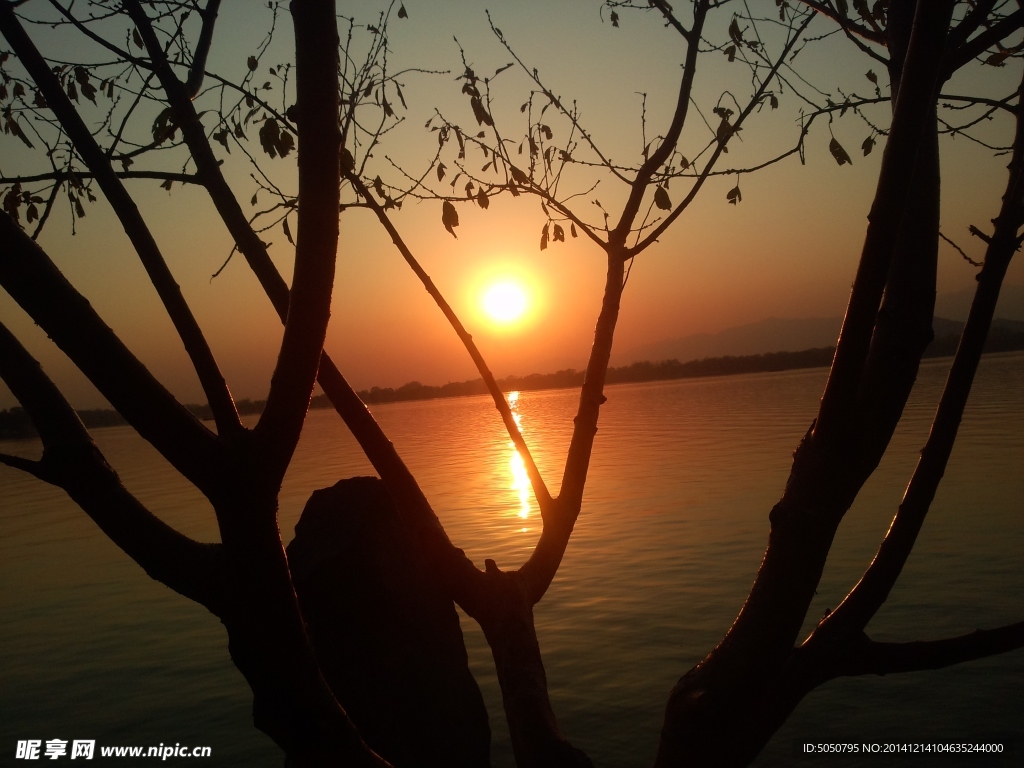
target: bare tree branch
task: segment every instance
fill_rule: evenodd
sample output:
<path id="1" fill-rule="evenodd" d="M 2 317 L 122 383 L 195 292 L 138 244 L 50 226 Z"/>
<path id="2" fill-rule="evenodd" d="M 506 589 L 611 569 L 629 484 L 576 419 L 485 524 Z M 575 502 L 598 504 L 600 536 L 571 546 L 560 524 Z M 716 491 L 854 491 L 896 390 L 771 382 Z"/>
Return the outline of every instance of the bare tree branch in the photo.
<path id="1" fill-rule="evenodd" d="M 37 240 L 50 215 L 52 208 L 60 189 L 60 184 L 54 183 L 51 188 L 50 194 L 46 202 L 42 213 L 39 218 L 36 228 L 32 234 L 32 240 Z"/>
<path id="2" fill-rule="evenodd" d="M 715 149 L 684 199 L 644 238 L 628 250 L 631 257 L 637 255 L 654 243 L 668 229 L 690 204 L 703 186 L 721 155 L 726 149 L 728 138 L 734 135 L 761 101 L 775 76 L 796 43 L 807 28 L 813 17 L 809 15 L 795 32 L 788 40 L 769 73 L 731 127 L 729 137 L 714 142 Z M 799 150 L 809 125 L 809 121 L 803 128 L 796 149 L 786 153 L 782 157 Z"/>
<path id="3" fill-rule="evenodd" d="M 540 508 L 543 514 L 551 507 L 552 498 L 502 392 L 473 339 L 431 279 L 415 258 L 397 229 L 390 220 L 386 212 L 356 174 L 347 172 L 346 177 L 377 217 L 381 224 L 391 237 L 394 244 L 445 316 L 469 353 L 488 389 L 510 437 L 523 461 Z"/>
<path id="4" fill-rule="evenodd" d="M 113 542 L 141 566 L 153 578 L 220 615 L 223 611 L 221 585 L 223 578 L 220 545 L 202 544 L 181 534 L 154 516 L 126 490 L 91 438 L 75 412 L 42 369 L 4 325 L 0 324 L 0 376 L 27 411 L 41 437 L 44 448 L 42 459 L 36 463 L 5 456 L 0 462 L 21 469 L 65 490 Z"/>
<path id="5" fill-rule="evenodd" d="M 616 165 L 607 158 L 590 135 L 580 123 L 577 115 L 565 107 L 560 99 L 555 96 L 541 81 L 537 72 L 526 65 L 507 41 L 503 33 L 496 27 L 488 14 L 488 18 L 491 30 L 517 63 L 524 73 L 541 89 L 541 93 L 566 117 L 587 143 L 601 161 L 604 167 L 611 171 L 617 178 L 626 183 L 630 183 L 630 180 L 620 173 Z M 499 143 L 498 147 L 504 155 L 504 150 Z M 509 160 L 508 164 L 511 168 L 512 164 Z"/>
<path id="6" fill-rule="evenodd" d="M 751 758 L 751 735 L 737 724 L 759 717 L 759 708 L 793 653 L 793 646 L 819 582 L 836 530 L 857 489 L 849 464 L 858 447 L 855 435 L 842 420 L 850 416 L 823 400 L 819 418 L 795 452 L 793 466 L 782 498 L 771 511 L 768 545 L 747 599 L 725 637 L 704 659 L 679 679 L 669 698 L 656 765 L 660 768 L 685 762 L 738 765 Z M 917 2 L 917 16 L 889 138 L 869 223 L 866 243 L 846 322 L 861 312 L 859 361 L 854 367 L 840 361 L 837 352 L 825 396 L 835 398 L 831 377 L 843 376 L 845 404 L 852 408 L 856 403 L 863 361 L 866 357 L 899 228 L 900 216 L 918 146 L 934 104 L 941 56 L 954 0 Z M 818 433 L 827 417 L 833 435 L 823 446 Z M 881 210 L 886 203 L 899 210 Z"/>
<path id="7" fill-rule="evenodd" d="M 674 14 L 672 7 L 664 0 L 649 0 L 649 6 L 656 8 L 663 16 L 666 20 L 667 24 L 674 28 L 681 36 L 690 43 L 695 44 L 699 39 L 699 35 L 695 38 L 693 30 L 687 30 L 677 18 Z"/>
<path id="8" fill-rule="evenodd" d="M 143 179 L 178 182 L 184 184 L 201 184 L 201 179 L 195 174 L 149 170 L 139 170 L 137 171 L 114 171 L 114 175 L 119 179 Z M 30 183 L 44 181 L 55 181 L 59 183 L 67 182 L 75 178 L 80 180 L 97 178 L 92 172 L 80 172 L 54 171 L 48 173 L 14 176 L 0 176 L 0 183 Z"/>
<path id="9" fill-rule="evenodd" d="M 479 620 L 491 650 L 497 674 L 514 754 L 518 766 L 534 766 L 548 768 L 593 768 L 591 761 L 584 753 L 573 747 L 560 731 L 551 702 L 533 616 L 533 601 L 523 572 L 501 572 L 492 559 L 486 562 L 489 600 Z"/>
<path id="10" fill-rule="evenodd" d="M 971 266 L 978 267 L 983 266 L 983 262 L 978 262 L 970 258 L 964 250 L 955 242 L 941 232 L 939 232 L 939 237 L 946 242 L 958 252 Z"/>
<path id="11" fill-rule="evenodd" d="M 120 60 L 126 61 L 143 70 L 151 69 L 151 64 L 144 59 L 133 56 L 126 50 L 120 48 L 93 32 L 87 24 L 72 15 L 69 8 L 62 5 L 56 0 L 49 0 L 50 4 L 78 30 L 87 37 L 114 54 Z"/>
<path id="12" fill-rule="evenodd" d="M 43 479 L 43 470 L 41 462 L 3 453 L 0 453 L 0 464 L 2 464 L 34 476 L 39 479 Z"/>
<path id="13" fill-rule="evenodd" d="M 885 36 L 878 28 L 867 27 L 852 20 L 847 16 L 840 13 L 829 3 L 822 0 L 798 0 L 804 5 L 814 10 L 818 13 L 836 22 L 849 34 L 855 35 L 880 45 L 885 45 Z"/>
<path id="14" fill-rule="evenodd" d="M 999 100 L 973 96 L 965 96 L 942 93 L 938 96 L 940 100 L 964 102 L 966 105 L 962 107 L 956 107 L 956 109 L 965 109 L 972 105 L 985 105 L 990 107 L 1008 112 L 1016 116 L 1019 112 L 1019 107 L 1009 103 L 1016 94 L 1011 94 L 1003 99 Z"/>
<path id="15" fill-rule="evenodd" d="M 334 14 L 315 13 L 313 4 L 301 14 L 295 13 L 297 102 L 300 113 L 298 151 L 299 199 L 295 268 L 291 285 L 289 309 L 279 358 L 271 382 L 266 406 L 255 432 L 271 458 L 280 483 L 297 441 L 316 377 L 329 317 L 339 233 L 338 223 L 341 144 L 338 104 L 338 33 Z"/>
<path id="16" fill-rule="evenodd" d="M 13 10 L 5 3 L 0 8 L 0 29 L 29 73 L 100 186 L 118 217 L 141 260 L 193 364 L 221 432 L 228 433 L 242 428 L 228 388 L 202 332 L 171 273 L 153 237 L 134 202 L 114 172 L 107 157 L 92 136 L 55 75 L 25 32 Z"/>
<path id="17" fill-rule="evenodd" d="M 950 51 L 944 64 L 944 73 L 947 77 L 970 61 L 1010 35 L 1024 27 L 1024 9 L 1019 9 L 1002 19 L 972 39 L 965 42 L 961 46 Z"/>
<path id="18" fill-rule="evenodd" d="M 1018 117 L 1013 157 L 1000 211 L 995 221 L 995 232 L 989 239 L 986 255 L 973 302 L 928 438 L 898 511 L 874 559 L 859 582 L 836 609 L 821 624 L 822 631 L 849 633 L 862 630 L 886 600 L 910 554 L 940 482 L 953 447 L 994 313 L 1003 279 L 1010 262 L 1019 245 L 1018 232 L 1024 221 L 1024 117 Z"/>
<path id="19" fill-rule="evenodd" d="M 778 677 L 759 706 L 746 736 L 749 742 L 746 752 L 751 760 L 811 690 L 838 677 L 873 674 L 881 675 L 938 669 L 1015 650 L 1024 647 L 1024 621 L 990 630 L 981 630 L 965 635 L 941 640 L 895 643 L 873 641 L 861 631 L 849 637 L 831 635 L 827 638 L 817 633 L 791 652 Z"/>
<path id="20" fill-rule="evenodd" d="M 417 530 L 427 554 L 446 590 L 461 607 L 472 615 L 486 601 L 481 580 L 483 575 L 462 552 L 451 543 L 418 484 L 390 441 L 329 356 L 322 353 L 317 380 L 386 485 L 407 522 Z M 162 57 L 157 63 L 156 71 L 197 168 L 197 173 L 239 250 L 253 271 L 282 321 L 288 317 L 289 289 L 270 257 L 265 245 L 253 229 L 224 177 L 194 108 L 181 83 Z"/>
<path id="21" fill-rule="evenodd" d="M 988 657 L 1024 647 L 1024 621 L 989 630 L 978 630 L 970 634 L 940 640 L 899 643 L 879 642 L 866 638 L 853 646 L 849 655 L 842 660 L 835 674 L 841 676 L 872 674 L 879 675 L 928 670 L 935 670 L 974 660 Z"/>
<path id="22" fill-rule="evenodd" d="M 865 574 L 838 608 L 826 614 L 809 637 L 789 654 L 776 683 L 767 693 L 756 717 L 750 754 L 755 754 L 810 690 L 839 675 L 894 672 L 936 668 L 1020 646 L 1020 626 L 935 643 L 873 644 L 862 632 L 888 596 L 914 544 L 948 460 L 998 296 L 999 286 L 1010 258 L 1021 242 L 1016 233 L 1024 221 L 1024 198 L 1020 145 L 1024 119 L 1018 119 L 1016 149 L 1000 214 L 996 221 L 1000 238 L 984 236 L 990 246 L 974 302 L 942 396 L 929 438 L 901 505 L 875 557 Z M 920 275 L 911 274 L 910 278 L 919 281 Z M 937 232 L 937 221 L 930 226 Z"/>
<path id="23" fill-rule="evenodd" d="M 198 11 L 202 18 L 202 27 L 200 35 L 190 68 L 189 75 L 185 88 L 190 97 L 194 98 L 201 90 L 205 74 L 205 68 L 208 55 L 212 42 L 213 33 L 221 0 L 208 0 L 205 10 Z"/>
<path id="24" fill-rule="evenodd" d="M 171 395 L 130 352 L 60 272 L 38 245 L 5 213 L 0 213 L 0 284 L 70 358 L 130 424 L 196 486 L 207 493 L 216 483 L 221 454 L 215 436 Z"/>
<path id="25" fill-rule="evenodd" d="M 634 222 L 644 195 L 655 172 L 669 157 L 675 148 L 687 117 L 697 65 L 699 46 L 696 42 L 700 39 L 708 8 L 708 2 L 700 2 L 695 5 L 692 32 L 693 38 L 688 45 L 676 108 L 670 125 L 657 149 L 645 160 L 632 183 L 630 193 L 619 220 L 609 236 L 609 245 L 613 247 L 623 247 Z"/>
<path id="26" fill-rule="evenodd" d="M 849 422 L 856 412 L 854 406 L 892 256 L 892 246 L 899 228 L 913 174 L 921 135 L 933 110 L 940 76 L 939 63 L 953 4 L 945 0 L 918 7 L 905 69 L 894 109 L 893 125 L 884 150 L 877 193 L 869 215 L 869 223 L 850 301 L 814 431 L 814 437 L 824 445 L 833 440 L 842 440 Z"/>
<path id="27" fill-rule="evenodd" d="M 999 0 L 978 0 L 970 4 L 973 5 L 964 18 L 951 29 L 947 42 L 947 50 L 952 51 L 966 43 L 969 37 L 984 24 L 989 24 L 989 16 Z"/>
<path id="28" fill-rule="evenodd" d="M 610 251 L 602 306 L 595 329 L 595 336 L 582 389 L 559 494 L 548 514 L 543 516 L 543 529 L 536 547 L 520 570 L 533 603 L 539 602 L 550 585 L 560 565 L 579 514 L 601 406 L 606 400 L 603 391 L 624 284 L 625 262 L 618 254 Z"/>

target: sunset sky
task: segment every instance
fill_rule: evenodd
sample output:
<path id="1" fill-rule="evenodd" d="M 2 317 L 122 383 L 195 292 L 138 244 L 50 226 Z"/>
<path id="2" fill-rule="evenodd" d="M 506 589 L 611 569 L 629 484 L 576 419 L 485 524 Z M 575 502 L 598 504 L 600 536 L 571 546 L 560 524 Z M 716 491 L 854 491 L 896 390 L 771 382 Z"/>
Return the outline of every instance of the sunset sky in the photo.
<path id="1" fill-rule="evenodd" d="M 829 125 L 821 118 L 808 137 L 805 166 L 795 156 L 739 180 L 743 201 L 729 206 L 725 193 L 737 183 L 735 175 L 712 180 L 667 235 L 637 259 L 626 290 L 615 349 L 777 317 L 841 316 L 858 258 L 883 146 L 863 158 L 860 146 L 871 130 L 853 114 L 831 124 L 832 132 L 854 163 L 839 167 L 829 151 Z M 536 198 L 495 198 L 487 210 L 461 203 L 456 240 L 441 225 L 441 201 L 407 202 L 393 219 L 419 260 L 463 319 L 497 376 L 583 367 L 591 339 L 604 277 L 603 253 L 583 237 L 538 250 L 543 217 Z M 686 46 L 651 14 L 621 12 L 620 28 L 612 28 L 594 2 L 499 2 L 490 5 L 492 18 L 516 51 L 566 103 L 576 99 L 585 125 L 608 156 L 624 164 L 640 161 L 642 92 L 647 94 L 647 141 L 665 130 L 671 113 Z M 435 384 L 477 376 L 453 332 L 368 210 L 343 212 L 334 306 L 326 347 L 355 387 L 396 386 L 413 379 Z M 232 244 L 203 191 L 175 186 L 169 194 L 153 180 L 128 182 L 211 344 L 236 398 L 264 398 L 281 334 L 280 323 L 242 258 L 236 257 L 214 281 L 210 277 L 228 255 Z M 385 154 L 419 177 L 432 156 L 437 136 L 423 127 L 436 106 L 451 118 L 476 127 L 456 79 L 462 68 L 456 37 L 478 75 L 489 75 L 512 60 L 489 30 L 483 3 L 405 1 L 409 19 L 392 19 L 390 69 L 449 70 L 448 74 L 407 73 L 400 78 L 408 108 L 406 121 L 385 139 L 370 166 L 387 181 L 399 180 Z M 57 211 L 39 242 L 126 343 L 186 403 L 204 399 L 182 349 L 117 221 L 102 201 L 90 207 L 73 236 L 67 211 Z M 943 231 L 979 259 L 981 243 L 967 234 L 968 224 L 985 228 L 998 209 L 1007 159 L 962 137 L 943 140 Z M 870 68 L 886 83 L 881 67 L 836 35 L 801 51 L 793 66 L 819 89 L 869 96 L 874 89 L 864 75 Z M 801 103 L 784 89 L 780 107 L 753 115 L 720 168 L 749 166 L 796 142 Z M 269 13 L 235 0 L 223 5 L 209 69 L 237 79 L 268 25 Z M 27 344 L 77 407 L 100 407 L 104 401 L 9 298 L 0 292 L 0 318 Z M 708 116 L 724 90 L 743 101 L 750 92 L 749 71 L 717 52 L 705 55 L 695 94 L 700 109 Z M 519 112 L 531 85 L 514 67 L 491 84 L 499 128 L 518 143 L 525 123 Z M 947 93 L 1004 96 L 1019 82 L 1019 63 L 999 69 L 979 66 L 948 84 Z M 575 206 L 588 220 L 597 220 L 594 197 L 615 217 L 624 187 L 607 177 L 593 193 L 585 173 L 561 190 L 584 193 Z M 945 244 L 940 251 L 939 291 L 955 291 L 972 285 L 975 270 Z M 484 295 L 497 284 L 518 286 L 524 306 L 516 319 L 501 323 L 484 309 Z M 238 150 L 228 156 L 215 146 L 245 211 L 254 189 Z M 12 136 L 1 136 L 0 170 L 8 174 L 40 167 L 41 156 L 25 157 Z M 281 13 L 278 36 L 260 69 L 289 59 L 288 13 Z M 679 149 L 693 156 L 706 144 L 709 132 L 695 113 Z M 290 274 L 291 248 L 279 227 L 264 235 L 281 270 Z M 295 188 L 292 158 L 263 161 L 276 180 Z M 1008 144 L 1012 126 L 1002 114 L 983 129 L 987 140 Z M 338 10 L 374 24 L 379 4 L 341 2 Z M 706 33 L 722 42 L 732 15 L 727 7 Z M 1006 282 L 1024 284 L 1024 268 L 1017 260 Z M 817 37 L 833 27 L 818 19 L 807 34 Z M 677 180 L 670 189 L 674 201 L 689 187 Z M 0 409 L 16 404 L 0 385 Z M 887 104 L 871 113 L 884 122 Z M 485 162 L 470 149 L 469 165 Z"/>

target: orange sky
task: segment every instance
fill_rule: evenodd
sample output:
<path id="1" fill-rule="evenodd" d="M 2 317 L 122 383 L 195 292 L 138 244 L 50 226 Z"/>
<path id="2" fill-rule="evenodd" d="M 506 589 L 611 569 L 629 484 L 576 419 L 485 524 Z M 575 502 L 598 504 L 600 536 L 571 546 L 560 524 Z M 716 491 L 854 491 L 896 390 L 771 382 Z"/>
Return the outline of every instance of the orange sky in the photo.
<path id="1" fill-rule="evenodd" d="M 820 121 L 808 140 L 806 166 L 793 158 L 740 180 L 743 202 L 728 206 L 725 197 L 736 177 L 711 182 L 669 233 L 637 260 L 626 291 L 616 344 L 619 350 L 647 342 L 715 330 L 769 317 L 840 316 L 848 295 L 881 155 L 880 146 L 866 159 L 858 150 L 869 129 L 849 116 L 832 124 L 834 134 L 853 157 L 853 166 L 838 167 L 828 150 L 829 128 Z M 486 212 L 471 204 L 459 205 L 458 240 L 443 230 L 440 202 L 407 203 L 394 219 L 410 246 L 463 319 L 498 376 L 584 365 L 605 275 L 601 251 L 583 238 L 538 250 L 543 215 L 535 198 L 495 199 Z M 619 30 L 600 20 L 596 3 L 577 1 L 556 5 L 538 2 L 498 3 L 491 14 L 518 51 L 564 100 L 577 99 L 590 132 L 617 162 L 636 162 L 641 148 L 639 91 L 647 93 L 647 140 L 666 127 L 684 51 L 678 36 L 644 14 L 623 14 Z M 433 384 L 476 377 L 455 336 L 370 214 L 362 209 L 343 213 L 334 309 L 326 347 L 356 387 L 395 386 L 414 379 Z M 129 182 L 237 397 L 265 396 L 281 327 L 244 262 L 237 257 L 216 281 L 209 278 L 230 251 L 230 241 L 202 192 L 176 186 L 170 195 L 151 181 Z M 40 243 L 126 342 L 184 402 L 204 399 L 186 358 L 112 213 L 101 202 L 91 207 L 72 238 L 68 217 L 56 213 Z M 478 73 L 491 73 L 510 59 L 487 29 L 485 14 L 478 3 L 406 1 L 410 19 L 391 24 L 392 65 L 461 71 L 455 34 Z M 943 231 L 980 256 L 965 232 L 969 223 L 984 227 L 996 212 L 1007 160 L 961 138 L 943 143 Z M 472 118 L 452 74 L 403 76 L 409 118 L 376 153 L 381 175 L 388 179 L 385 153 L 418 170 L 437 143 L 423 125 L 435 105 L 466 123 Z M 78 407 L 101 406 L 102 401 L 4 293 L 0 298 L 0 318 L 21 337 Z M 803 73 L 821 85 L 870 94 L 864 71 L 880 68 L 835 38 L 797 58 Z M 795 140 L 799 103 L 784 96 L 779 110 L 755 115 L 732 147 L 729 164 L 752 162 Z M 210 68 L 237 75 L 266 21 L 254 13 L 238 19 L 230 2 L 223 11 Z M 526 322 L 499 330 L 480 313 L 480 296 L 490 281 L 510 278 L 527 285 L 531 306 Z M 725 88 L 744 98 L 748 78 L 720 54 L 711 54 L 695 95 L 707 114 Z M 511 69 L 494 82 L 495 114 L 506 135 L 521 138 L 519 108 L 529 87 L 523 76 Z M 982 90 L 1003 96 L 1018 73 L 1014 64 L 1001 70 L 989 68 L 947 90 L 960 93 Z M 945 245 L 940 254 L 940 292 L 971 286 L 975 270 Z M 623 192 L 608 178 L 576 207 L 592 219 L 594 196 L 613 212 Z M 225 156 L 229 178 L 246 207 L 253 188 L 237 155 Z M 290 271 L 290 247 L 279 229 L 264 235 L 280 268 Z M 680 144 L 684 154 L 702 146 L 708 131 L 698 122 Z M 0 137 L 4 172 L 11 172 L 17 147 L 12 137 Z M 273 160 L 266 165 L 288 184 L 293 177 L 292 160 Z M 340 8 L 372 22 L 372 3 L 345 3 Z M 987 134 L 1008 141 L 1010 121 L 1000 116 Z M 1024 284 L 1024 270 L 1018 260 L 1007 281 Z M 279 37 L 278 61 L 286 57 L 287 29 Z M 708 33 L 720 40 L 730 16 Z M 0 408 L 14 404 L 8 392 L 0 388 Z M 686 186 L 677 181 L 670 190 L 676 200 Z"/>

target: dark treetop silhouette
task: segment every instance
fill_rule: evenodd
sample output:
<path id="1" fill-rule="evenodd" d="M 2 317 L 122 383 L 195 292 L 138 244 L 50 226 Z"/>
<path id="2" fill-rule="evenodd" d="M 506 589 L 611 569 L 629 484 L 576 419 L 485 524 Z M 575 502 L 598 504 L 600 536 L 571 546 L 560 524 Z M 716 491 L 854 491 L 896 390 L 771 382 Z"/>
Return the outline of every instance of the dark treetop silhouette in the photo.
<path id="1" fill-rule="evenodd" d="M 1020 244 L 1024 214 L 1024 136 L 1020 90 L 1001 101 L 976 99 L 978 109 L 1009 113 L 1016 121 L 1006 193 L 990 231 L 975 230 L 986 246 L 976 295 L 926 447 L 878 554 L 844 601 L 801 642 L 798 635 L 839 523 L 884 452 L 906 401 L 931 330 L 939 230 L 939 132 L 969 129 L 939 121 L 936 106 L 946 79 L 981 56 L 991 65 L 1018 64 L 1023 11 L 993 0 L 882 0 L 765 3 L 764 18 L 724 2 L 606 2 L 602 9 L 613 26 L 627 9 L 653 14 L 679 34 L 685 59 L 670 123 L 645 145 L 637 167 L 612 162 L 584 126 L 575 106 L 561 99 L 517 56 L 499 28 L 491 28 L 531 81 L 524 155 L 514 154 L 492 112 L 491 82 L 466 65 L 460 80 L 475 123 L 469 130 L 438 112 L 431 122 L 439 147 L 426 172 L 387 184 L 369 171 L 372 153 L 396 118 L 387 93 L 402 97 L 396 75 L 387 70 L 386 19 L 366 28 L 372 41 L 364 59 L 353 54 L 354 24 L 337 18 L 333 2 L 292 0 L 295 64 L 273 74 L 285 84 L 294 79 L 294 101 L 275 108 L 252 79 L 260 57 L 249 58 L 250 74 L 237 83 L 204 71 L 219 2 L 95 2 L 88 8 L 2 1 L 4 132 L 33 149 L 42 144 L 49 172 L 8 178 L 0 224 L 0 284 L 87 376 L 125 420 L 211 501 L 221 533 L 218 544 L 194 542 L 158 520 L 124 488 L 65 399 L 12 334 L 0 327 L 0 375 L 31 417 L 45 446 L 38 462 L 2 455 L 0 461 L 64 489 L 117 545 L 160 582 L 206 607 L 225 624 L 232 659 L 252 687 L 254 720 L 297 765 L 452 765 L 486 764 L 486 721 L 473 714 L 438 728 L 465 729 L 472 748 L 425 738 L 404 754 L 379 728 L 357 693 L 341 688 L 315 602 L 299 583 L 299 551 L 286 555 L 277 524 L 277 497 L 317 381 L 371 461 L 388 493 L 343 485 L 350 504 L 375 505 L 383 521 L 374 546 L 382 558 L 412 558 L 412 580 L 425 580 L 441 627 L 455 602 L 480 624 L 492 649 L 516 759 L 521 766 L 590 765 L 561 733 L 551 704 L 532 612 L 557 574 L 581 506 L 621 297 L 632 261 L 673 225 L 713 174 L 744 174 L 802 151 L 812 122 L 890 99 L 890 127 L 872 129 L 864 153 L 884 137 L 884 152 L 857 275 L 818 416 L 798 448 L 783 496 L 770 513 L 771 533 L 759 573 L 735 622 L 718 646 L 679 680 L 667 703 L 656 765 L 741 765 L 749 762 L 807 692 L 836 676 L 933 669 L 1024 645 L 1024 623 L 935 642 L 900 644 L 873 642 L 863 630 L 886 598 L 910 553 L 948 459 L 1008 263 Z M 337 253 L 346 254 L 337 212 L 350 205 L 370 208 L 466 344 L 524 461 L 542 513 L 543 530 L 535 549 L 518 570 L 502 571 L 490 559 L 481 572 L 448 538 L 412 474 L 323 348 Z M 582 234 L 606 255 L 606 283 L 559 493 L 552 497 L 482 356 L 387 214 L 407 197 L 440 199 L 443 225 L 455 235 L 459 202 L 486 208 L 494 194 L 538 196 L 545 212 L 541 248 Z M 129 177 L 200 185 L 284 322 L 284 335 L 265 408 L 255 429 L 243 428 L 225 380 L 150 231 L 123 182 Z M 35 241 L 61 189 L 79 217 L 98 187 L 126 231 L 198 373 L 217 428 L 213 432 L 173 398 L 109 329 Z M 804 94 L 789 61 L 819 16 L 887 70 L 891 96 L 816 104 Z M 250 221 L 227 182 L 213 144 L 241 147 L 256 124 L 262 150 L 272 158 L 297 154 L 298 192 L 291 196 L 261 175 L 261 190 L 279 201 Z M 791 149 L 742 170 L 718 167 L 730 142 L 759 108 L 776 108 L 785 88 L 810 103 Z M 705 65 L 702 43 L 751 69 L 749 99 L 720 98 L 705 148 L 689 161 L 677 147 L 691 116 L 695 80 Z M 46 31 L 26 16 L 36 5 L 104 50 L 106 62 L 72 63 L 44 58 L 29 30 Z M 622 207 L 591 221 L 573 207 L 577 168 L 624 184 Z M 258 232 L 279 223 L 296 248 L 291 284 L 279 275 Z M 445 160 L 468 178 L 465 197 L 433 191 L 426 178 L 446 176 Z M 123 96 L 94 129 L 83 120 L 83 101 Z M 460 637 L 448 624 L 432 636 L 458 664 Z M 710 16 L 732 17 L 725 42 L 707 41 Z M 212 128 L 204 125 L 193 99 L 220 100 Z M 131 129 L 156 104 L 150 135 L 142 141 Z M 483 171 L 467 171 L 465 155 L 478 150 L 488 159 Z M 201 22 L 194 49 L 183 31 L 192 12 Z M 160 171 L 163 152 L 184 160 L 181 172 Z M 850 158 L 834 137 L 829 149 L 840 166 Z M 399 619 L 418 615 L 392 593 Z M 465 706 L 475 713 L 472 680 L 464 681 Z M 670 184 L 690 186 L 678 203 L 669 194 Z M 726 199 L 741 202 L 739 182 Z"/>

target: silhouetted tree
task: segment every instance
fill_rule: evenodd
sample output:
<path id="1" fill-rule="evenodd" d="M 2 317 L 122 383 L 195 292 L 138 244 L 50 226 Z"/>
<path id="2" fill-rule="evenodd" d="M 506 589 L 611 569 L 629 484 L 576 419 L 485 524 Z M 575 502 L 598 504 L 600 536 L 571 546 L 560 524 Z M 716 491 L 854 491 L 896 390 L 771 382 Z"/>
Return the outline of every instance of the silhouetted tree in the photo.
<path id="1" fill-rule="evenodd" d="M 0 30 L 13 55 L 1 54 L 5 132 L 32 148 L 41 143 L 52 169 L 38 176 L 8 177 L 0 223 L 0 284 L 78 366 L 125 419 L 211 501 L 222 536 L 216 545 L 194 542 L 158 520 L 124 488 L 63 396 L 12 334 L 0 326 L 0 374 L 34 422 L 45 448 L 38 462 L 2 455 L 0 461 L 62 488 L 152 577 L 205 606 L 225 624 L 232 658 L 254 691 L 254 720 L 297 765 L 387 765 L 367 731 L 361 734 L 325 678 L 327 648 L 314 649 L 277 525 L 277 497 L 317 381 L 383 480 L 395 513 L 379 536 L 419 560 L 442 595 L 480 623 L 493 654 L 516 758 L 521 766 L 590 765 L 558 730 L 532 614 L 556 575 L 581 507 L 623 288 L 631 262 L 673 225 L 713 174 L 744 174 L 801 151 L 812 121 L 889 97 L 812 105 L 791 150 L 745 169 L 719 169 L 719 160 L 748 119 L 792 85 L 790 58 L 816 14 L 827 16 L 889 71 L 893 117 L 887 130 L 873 128 L 864 153 L 885 135 L 881 170 L 854 287 L 817 419 L 798 449 L 783 497 L 772 511 L 769 544 L 749 597 L 723 641 L 678 682 L 668 702 L 657 765 L 742 765 L 750 761 L 806 692 L 836 676 L 940 667 L 1024 645 L 1024 624 L 928 643 L 878 644 L 863 633 L 905 563 L 947 462 L 1007 264 L 1022 240 L 1024 136 L 1020 98 L 988 104 L 1017 118 L 1007 190 L 991 233 L 978 232 L 987 248 L 976 297 L 921 461 L 875 560 L 846 598 L 801 644 L 798 635 L 839 523 L 884 452 L 905 404 L 931 331 L 938 236 L 938 100 L 948 75 L 981 55 L 996 65 L 1016 56 L 1022 14 L 992 1 L 903 0 L 875 3 L 817 2 L 769 4 L 773 34 L 762 38 L 768 18 L 734 14 L 725 41 L 707 41 L 707 20 L 727 3 L 696 0 L 679 13 L 666 3 L 605 2 L 611 25 L 626 8 L 653 13 L 679 33 L 685 53 L 677 100 L 664 133 L 645 141 L 636 166 L 613 164 L 584 126 L 575 107 L 553 93 L 495 26 L 492 30 L 534 84 L 525 105 L 524 154 L 514 153 L 491 109 L 491 82 L 465 64 L 460 82 L 476 124 L 469 131 L 439 112 L 431 122 L 439 143 L 428 170 L 441 184 L 448 164 L 466 178 L 465 196 L 436 192 L 419 175 L 387 184 L 369 170 L 372 151 L 393 123 L 402 83 L 387 68 L 386 17 L 373 27 L 366 57 L 354 55 L 352 22 L 343 41 L 333 3 L 292 0 L 295 65 L 272 69 L 281 104 L 252 79 L 266 45 L 247 62 L 250 73 L 239 84 L 204 72 L 219 2 L 95 2 L 87 19 L 54 0 L 48 21 L 73 28 L 115 56 L 116 64 L 77 64 L 44 59 L 20 15 L 22 3 L 0 1 Z M 327 327 L 341 207 L 370 207 L 453 325 L 472 356 L 527 467 L 544 521 L 540 541 L 521 568 L 504 572 L 490 559 L 482 572 L 449 540 L 414 477 L 322 347 Z M 607 256 L 604 295 L 558 495 L 551 496 L 484 359 L 387 214 L 409 196 L 441 200 L 442 224 L 454 235 L 460 202 L 486 208 L 493 194 L 538 195 L 545 211 L 540 248 L 582 234 Z M 243 428 L 228 387 L 142 216 L 122 182 L 128 177 L 201 185 L 286 326 L 264 413 L 254 429 Z M 153 378 L 62 275 L 19 221 L 41 229 L 62 190 L 78 218 L 97 187 L 108 200 L 144 265 L 200 377 L 217 429 L 210 431 Z M 298 192 L 291 196 L 262 175 L 258 193 L 275 201 L 249 220 L 227 182 L 213 144 L 243 147 L 252 129 L 271 159 L 297 152 Z M 678 145 L 691 114 L 703 43 L 751 69 L 747 101 L 722 95 L 704 149 L 688 160 Z M 617 212 L 599 205 L 597 222 L 574 210 L 570 173 L 578 168 L 619 180 L 626 193 Z M 278 274 L 259 235 L 261 228 L 280 225 L 296 248 L 291 285 Z M 208 82 L 219 102 L 212 128 L 204 125 L 193 101 Z M 183 161 L 183 171 L 131 170 L 137 159 L 166 154 Z M 85 124 L 76 101 L 115 100 L 97 128 Z M 471 150 L 488 158 L 484 170 L 471 174 L 463 161 Z M 182 31 L 191 12 L 201 21 L 194 49 Z M 127 129 L 152 118 L 156 115 L 145 141 Z M 418 757 L 426 764 L 452 764 L 435 751 Z M 834 138 L 830 150 L 840 165 L 850 158 Z M 670 185 L 690 187 L 674 204 Z M 726 200 L 741 202 L 738 181 Z M 477 753 L 463 764 L 487 762 Z"/>

